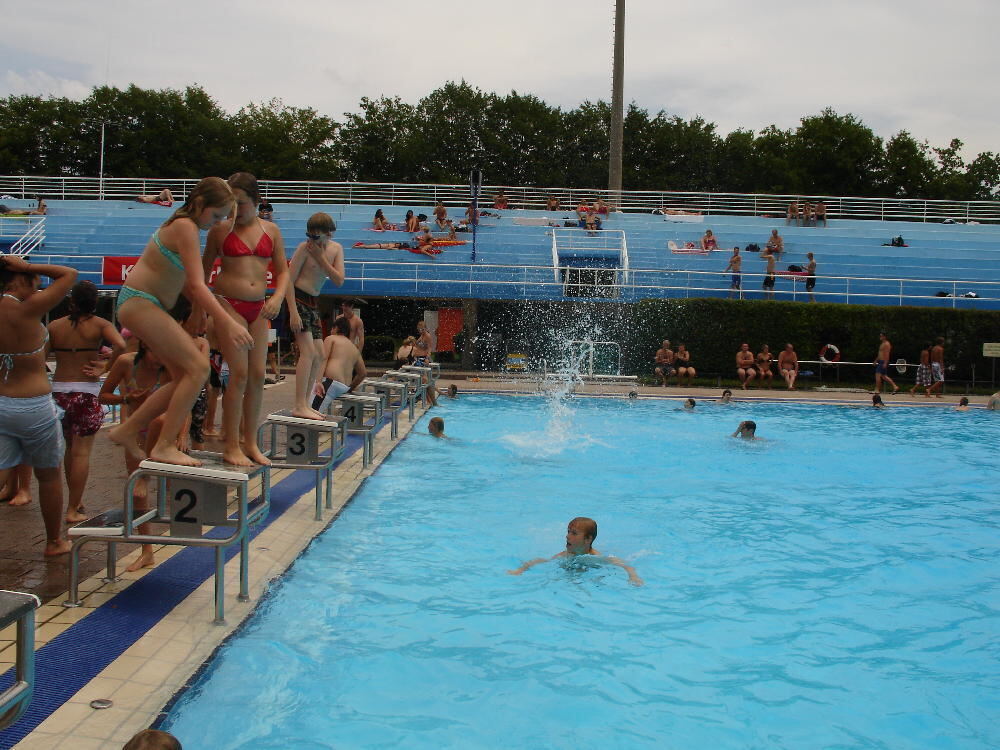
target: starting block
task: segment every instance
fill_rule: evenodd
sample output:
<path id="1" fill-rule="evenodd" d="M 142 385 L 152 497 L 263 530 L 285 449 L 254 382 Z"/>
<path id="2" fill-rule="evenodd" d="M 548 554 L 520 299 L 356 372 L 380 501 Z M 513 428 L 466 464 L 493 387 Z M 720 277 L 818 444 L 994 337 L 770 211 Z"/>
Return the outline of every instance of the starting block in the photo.
<path id="1" fill-rule="evenodd" d="M 431 362 L 424 365 L 404 365 L 399 368 L 405 372 L 415 372 L 427 376 L 428 383 L 432 385 L 436 383 L 440 376 L 440 364 L 435 362 Z"/>
<path id="2" fill-rule="evenodd" d="M 426 389 L 427 385 L 423 381 L 422 374 L 400 370 L 389 370 L 384 373 L 384 377 L 399 382 L 403 382 L 408 385 L 411 401 L 420 400 L 422 404 L 426 409 L 427 403 Z"/>
<path id="3" fill-rule="evenodd" d="M 287 409 L 270 414 L 258 430 L 258 444 L 263 445 L 264 432 L 269 432 L 269 449 L 264 453 L 272 460 L 271 469 L 312 469 L 316 474 L 315 507 L 315 520 L 322 520 L 324 500 L 326 509 L 332 509 L 333 464 L 342 457 L 345 448 L 347 419 L 343 417 L 328 416 L 323 420 L 312 419 L 294 416 Z M 329 438 L 329 453 L 322 443 L 324 438 Z M 283 435 L 284 450 L 279 449 L 282 443 L 278 438 Z M 324 493 L 324 479 L 326 484 Z"/>
<path id="4" fill-rule="evenodd" d="M 385 394 L 387 400 L 386 404 L 387 408 L 394 408 L 401 412 L 403 408 L 408 408 L 409 419 L 412 423 L 414 416 L 414 403 L 410 396 L 410 391 L 405 383 L 382 378 L 366 378 L 359 386 L 364 392 Z M 393 435 L 394 440 L 397 435 Z"/>
<path id="5" fill-rule="evenodd" d="M 347 419 L 346 429 L 347 433 L 361 436 L 363 440 L 363 465 L 366 469 L 372 461 L 374 449 L 374 435 L 381 425 L 383 418 L 383 406 L 386 398 L 382 395 L 365 395 L 349 393 L 341 396 L 331 401 L 328 407 L 330 415 Z M 397 422 L 396 413 L 393 411 L 394 433 Z M 371 414 L 371 423 L 367 418 Z"/>
<path id="6" fill-rule="evenodd" d="M 190 454 L 204 462 L 199 468 L 144 460 L 128 479 L 124 491 L 124 510 L 120 513 L 103 513 L 74 526 L 68 532 L 74 540 L 70 556 L 70 575 L 69 598 L 63 606 L 79 607 L 79 551 L 86 543 L 99 542 L 108 545 L 107 580 L 116 580 L 114 546 L 119 543 L 213 547 L 215 551 L 215 623 L 224 623 L 224 550 L 233 544 L 240 543 L 240 601 L 249 601 L 249 527 L 266 516 L 270 506 L 270 466 L 238 467 L 223 463 L 221 454 L 195 451 Z M 134 490 L 138 482 L 149 478 L 157 481 L 157 506 L 151 510 L 137 510 L 134 506 Z M 143 523 L 168 524 L 169 534 L 162 536 L 141 534 L 137 528 Z M 229 536 L 218 538 L 206 537 L 203 531 L 204 525 L 234 529 Z M 259 477 L 261 481 L 261 496 L 255 503 L 250 501 L 250 482 Z M 237 509 L 233 517 L 228 511 L 229 490 L 236 490 Z"/>
<path id="7" fill-rule="evenodd" d="M 0 591 L 0 629 L 16 623 L 16 638 L 15 675 L 13 684 L 0 693 L 0 730 L 5 729 L 19 719 L 27 709 L 33 697 L 35 678 L 35 609 L 40 606 L 39 598 L 32 594 L 8 591 Z"/>

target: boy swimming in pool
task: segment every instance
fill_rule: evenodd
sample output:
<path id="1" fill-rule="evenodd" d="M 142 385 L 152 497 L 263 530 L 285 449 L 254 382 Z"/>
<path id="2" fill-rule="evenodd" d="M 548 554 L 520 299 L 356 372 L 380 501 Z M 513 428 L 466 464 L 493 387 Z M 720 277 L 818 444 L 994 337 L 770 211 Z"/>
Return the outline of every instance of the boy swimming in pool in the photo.
<path id="1" fill-rule="evenodd" d="M 507 571 L 512 575 L 520 575 L 528 569 L 536 565 L 558 559 L 582 555 L 595 555 L 612 564 L 623 568 L 628 574 L 630 583 L 637 586 L 643 585 L 643 580 L 636 574 L 636 570 L 618 558 L 611 556 L 604 556 L 591 546 L 597 535 L 597 523 L 592 519 L 585 517 L 578 517 L 571 520 L 568 525 L 566 535 L 566 549 L 550 558 L 538 558 L 525 562 L 518 569 Z"/>

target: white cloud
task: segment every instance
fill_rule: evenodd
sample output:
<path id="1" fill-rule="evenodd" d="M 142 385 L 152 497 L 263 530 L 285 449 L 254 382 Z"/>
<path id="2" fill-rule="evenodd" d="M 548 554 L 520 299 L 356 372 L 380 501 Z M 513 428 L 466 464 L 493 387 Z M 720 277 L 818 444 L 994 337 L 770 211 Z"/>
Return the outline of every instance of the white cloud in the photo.
<path id="1" fill-rule="evenodd" d="M 463 80 L 490 91 L 531 93 L 554 105 L 574 107 L 584 100 L 610 99 L 613 0 L 567 4 L 546 0 L 435 0 L 375 0 L 364 3 L 299 0 L 283 4 L 262 0 L 210 4 L 178 0 L 168 6 L 108 0 L 100 13 L 76 0 L 49 0 L 44 14 L 18 14 L 5 18 L 5 57 L 14 61 L 1 83 L 4 93 L 43 93 L 80 96 L 107 78 L 112 85 L 157 88 L 200 84 L 228 110 L 277 97 L 292 106 L 310 107 L 335 118 L 357 109 L 360 97 L 399 96 L 411 103 L 448 80 Z M 856 115 L 886 139 L 901 128 L 938 146 L 957 136 L 967 143 L 967 154 L 1000 149 L 994 124 L 1000 117 L 1000 101 L 989 93 L 992 75 L 1000 66 L 1000 49 L 992 38 L 1000 20 L 1000 4 L 986 0 L 954 0 L 946 7 L 931 0 L 847 0 L 822 6 L 794 0 L 760 0 L 752 3 L 712 0 L 683 4 L 649 0 L 627 0 L 626 98 L 653 112 L 663 109 L 683 117 L 701 115 L 725 133 L 740 127 L 757 130 L 772 123 L 786 129 L 827 106 Z"/>
<path id="2" fill-rule="evenodd" d="M 3 89 L 6 95 L 35 95 L 81 99 L 86 97 L 92 89 L 89 85 L 79 80 L 59 78 L 40 70 L 32 70 L 21 72 L 8 70 L 4 75 L 3 84 Z"/>

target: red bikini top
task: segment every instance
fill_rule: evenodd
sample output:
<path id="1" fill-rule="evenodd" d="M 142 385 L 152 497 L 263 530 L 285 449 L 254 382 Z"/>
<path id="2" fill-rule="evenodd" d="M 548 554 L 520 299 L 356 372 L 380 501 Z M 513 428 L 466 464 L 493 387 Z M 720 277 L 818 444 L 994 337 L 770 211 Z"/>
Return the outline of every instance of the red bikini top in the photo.
<path id="1" fill-rule="evenodd" d="M 265 230 L 258 241 L 255 249 L 251 250 L 243 240 L 234 232 L 230 232 L 226 237 L 222 244 L 222 254 L 228 257 L 250 256 L 254 255 L 263 258 L 271 258 L 273 254 L 273 242 L 268 234 Z"/>

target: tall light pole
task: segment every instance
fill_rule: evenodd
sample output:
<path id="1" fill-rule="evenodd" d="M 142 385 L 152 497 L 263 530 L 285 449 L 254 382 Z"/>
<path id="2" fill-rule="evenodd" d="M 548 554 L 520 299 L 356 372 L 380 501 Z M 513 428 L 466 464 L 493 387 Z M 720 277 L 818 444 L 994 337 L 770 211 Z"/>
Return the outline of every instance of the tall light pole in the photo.
<path id="1" fill-rule="evenodd" d="M 105 146 L 105 130 L 106 122 L 102 121 L 101 126 L 100 160 L 99 163 L 99 200 L 104 200 L 104 168 Z"/>
<path id="2" fill-rule="evenodd" d="M 623 155 L 623 108 L 624 52 L 624 30 L 625 0 L 616 0 L 615 7 L 613 73 L 610 133 L 609 190 L 609 204 L 616 209 L 620 204 L 622 185 Z"/>

